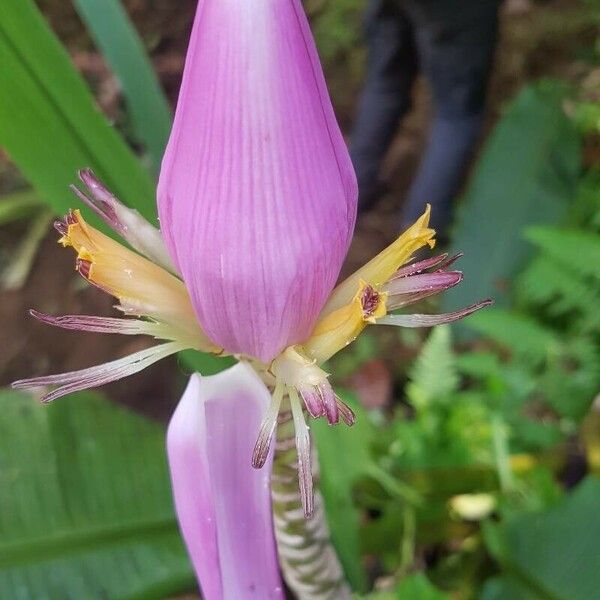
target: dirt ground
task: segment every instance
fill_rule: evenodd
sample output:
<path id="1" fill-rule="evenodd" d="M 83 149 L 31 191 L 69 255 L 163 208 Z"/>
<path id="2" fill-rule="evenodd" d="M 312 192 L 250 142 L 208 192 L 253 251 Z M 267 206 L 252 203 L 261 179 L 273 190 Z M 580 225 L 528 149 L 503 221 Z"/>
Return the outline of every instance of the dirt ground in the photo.
<path id="1" fill-rule="evenodd" d="M 146 340 L 128 337 L 78 333 L 56 330 L 36 322 L 27 312 L 30 308 L 53 314 L 112 314 L 111 299 L 92 288 L 87 288 L 74 272 L 72 253 L 56 245 L 57 233 L 49 231 L 41 246 L 32 271 L 24 286 L 17 291 L 0 291 L 0 386 L 22 377 L 81 368 L 120 357 L 149 344 Z M 511 0 L 503 9 L 500 41 L 490 89 L 488 132 L 494 124 L 506 103 L 527 81 L 550 75 L 573 81 L 586 75 L 573 55 L 588 37 L 592 43 L 594 29 L 580 19 L 581 4 L 575 0 L 562 0 L 534 4 L 526 0 Z M 427 125 L 431 108 L 426 85 L 420 81 L 416 87 L 414 109 L 401 124 L 385 165 L 385 174 L 390 184 L 390 191 L 374 212 L 361 216 L 345 270 L 356 268 L 397 235 L 398 210 L 416 167 L 426 139 Z M 171 100 L 175 102 L 181 73 L 186 42 L 196 0 L 131 0 L 124 2 L 151 51 L 154 63 Z M 100 56 L 95 53 L 71 6 L 61 0 L 41 0 L 40 4 L 55 29 L 66 43 L 76 63 L 95 89 L 99 103 L 108 115 L 118 118 L 119 100 L 118 86 Z M 176 359 L 168 359 L 131 378 L 105 387 L 104 391 L 116 400 L 162 421 L 169 415 L 183 383 L 183 370 L 176 367 Z M 0 228 L 0 268 L 10 260 L 11 252 L 24 230 L 21 225 Z M 18 188 L 22 183 L 16 170 L 0 154 L 0 192 Z M 347 67 L 342 58 L 327 65 L 326 71 L 333 91 L 340 88 L 336 83 L 348 76 Z M 343 98 L 334 97 L 340 120 L 346 128 L 351 121 L 355 92 Z M 378 363 L 369 377 L 387 389 L 392 384 L 384 363 Z M 360 86 L 360 74 L 352 73 L 351 90 Z"/>

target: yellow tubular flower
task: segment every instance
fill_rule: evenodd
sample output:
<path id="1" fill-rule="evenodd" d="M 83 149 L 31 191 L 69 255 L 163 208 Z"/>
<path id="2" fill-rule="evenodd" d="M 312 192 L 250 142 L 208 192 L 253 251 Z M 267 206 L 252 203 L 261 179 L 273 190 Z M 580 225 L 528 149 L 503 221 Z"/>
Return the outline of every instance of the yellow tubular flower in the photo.
<path id="1" fill-rule="evenodd" d="M 426 245 L 433 249 L 435 245 L 435 230 L 428 227 L 430 215 L 430 205 L 427 205 L 425 212 L 421 217 L 389 246 L 335 288 L 321 313 L 321 319 L 350 302 L 354 296 L 361 280 L 376 288 L 386 283 L 399 267 L 409 260 L 416 251 Z"/>
<path id="2" fill-rule="evenodd" d="M 311 336 L 303 345 L 305 353 L 318 363 L 322 363 L 356 339 L 367 324 L 372 324 L 387 314 L 386 299 L 388 294 L 381 289 L 401 266 L 411 258 L 415 251 L 427 245 L 433 248 L 435 231 L 429 228 L 430 206 L 428 205 L 423 215 L 393 243 L 335 288 L 323 310 Z"/>
<path id="3" fill-rule="evenodd" d="M 221 351 L 207 337 L 198 324 L 186 289 L 182 281 L 162 268 L 110 238 L 86 223 L 79 210 L 70 212 L 64 220 L 56 224 L 62 236 L 58 242 L 65 247 L 72 246 L 77 253 L 76 270 L 87 280 L 119 300 L 118 308 L 128 315 L 148 317 L 168 325 L 173 337 L 199 350 L 213 352 Z"/>
<path id="4" fill-rule="evenodd" d="M 387 293 L 381 293 L 363 280 L 359 280 L 358 289 L 351 302 L 327 315 L 319 320 L 310 338 L 303 346 L 304 350 L 308 356 L 320 364 L 327 360 L 336 353 L 356 339 L 356 338 L 368 324 L 374 324 L 376 319 L 386 315 L 386 303 Z"/>

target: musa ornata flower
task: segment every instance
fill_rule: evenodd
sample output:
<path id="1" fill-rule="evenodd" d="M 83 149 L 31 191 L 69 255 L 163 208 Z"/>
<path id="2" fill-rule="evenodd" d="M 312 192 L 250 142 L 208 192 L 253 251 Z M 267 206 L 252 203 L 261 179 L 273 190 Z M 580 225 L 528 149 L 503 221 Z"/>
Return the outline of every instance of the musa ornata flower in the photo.
<path id="1" fill-rule="evenodd" d="M 186 544 L 208 598 L 251 596 L 276 597 L 282 593 L 270 561 L 272 533 L 262 521 L 267 500 L 257 492 L 260 486 L 236 461 L 244 454 L 248 470 L 268 465 L 278 414 L 284 405 L 294 422 L 301 496 L 306 516 L 313 512 L 309 429 L 304 416 L 325 417 L 330 424 L 355 422 L 353 413 L 336 395 L 322 364 L 356 338 L 365 327 L 373 325 L 428 326 L 460 319 L 490 302 L 484 301 L 449 315 L 395 314 L 396 310 L 459 283 L 462 274 L 451 269 L 446 255 L 411 263 L 415 252 L 425 246 L 434 247 L 434 231 L 428 227 L 430 209 L 389 247 L 334 289 L 353 233 L 358 186 L 330 101 L 314 44 L 300 0 L 203 0 L 197 9 L 175 119 L 161 171 L 157 195 L 161 232 L 123 205 L 86 170 L 79 175 L 89 191 L 76 193 L 128 242 L 130 250 L 88 225 L 76 209 L 56 224 L 62 244 L 76 250 L 76 269 L 87 281 L 115 297 L 123 317 L 33 315 L 47 323 L 64 328 L 131 335 L 144 334 L 162 341 L 153 347 L 109 363 L 75 372 L 17 381 L 15 388 L 51 387 L 43 401 L 121 378 L 188 347 L 220 355 L 233 355 L 242 363 L 214 379 L 193 377 L 169 428 L 168 451 L 177 510 Z M 242 557 L 229 547 L 236 534 L 247 540 L 246 526 L 263 550 L 254 554 L 247 543 L 247 558 L 267 584 L 261 589 L 247 576 L 254 568 L 235 569 Z M 236 481 L 226 477 L 228 455 L 237 468 L 231 471 L 246 483 L 223 507 L 219 497 L 231 493 Z M 239 407 L 245 404 L 265 409 L 261 424 Z M 246 446 L 246 433 L 258 437 L 252 453 Z M 226 593 L 223 579 L 240 576 Z M 246 494 L 256 502 L 243 503 Z M 204 540 L 211 548 L 204 554 Z"/>
<path id="2" fill-rule="evenodd" d="M 66 329 L 129 335 L 147 335 L 163 342 L 112 362 L 77 371 L 22 380 L 13 383 L 13 387 L 24 389 L 51 387 L 41 398 L 45 403 L 69 393 L 102 385 L 137 372 L 165 357 L 188 348 L 221 356 L 232 355 L 253 369 L 271 391 L 271 399 L 265 413 L 252 454 L 252 466 L 261 468 L 267 459 L 283 399 L 289 400 L 296 430 L 300 483 L 306 515 L 312 512 L 312 489 L 309 433 L 304 412 L 315 418 L 324 417 L 332 426 L 343 420 L 348 426 L 354 423 L 354 413 L 334 392 L 322 364 L 352 342 L 368 325 L 393 325 L 407 327 L 428 327 L 458 320 L 491 303 L 485 300 L 451 313 L 435 315 L 395 313 L 400 309 L 461 283 L 463 273 L 448 269 L 457 258 L 444 254 L 415 262 L 411 260 L 415 252 L 425 246 L 434 247 L 434 231 L 428 227 L 429 206 L 420 219 L 387 248 L 333 290 L 303 340 L 289 345 L 269 360 L 221 346 L 210 339 L 195 313 L 188 288 L 169 261 L 159 233 L 135 211 L 125 207 L 96 179 L 90 170 L 80 172 L 80 178 L 88 186 L 89 196 L 75 187 L 77 195 L 100 214 L 114 229 L 146 256 L 127 248 L 89 225 L 78 210 L 73 210 L 54 225 L 60 234 L 59 243 L 76 251 L 75 270 L 88 282 L 118 299 L 116 308 L 124 314 L 121 318 L 83 315 L 51 316 L 32 310 L 30 314 L 45 323 Z M 249 294 L 248 302 L 269 302 L 257 294 Z M 252 326 L 241 318 L 237 329 L 252 331 Z M 228 314 L 225 306 L 213 308 L 225 320 Z M 249 251 L 240 245 L 240 253 Z"/>

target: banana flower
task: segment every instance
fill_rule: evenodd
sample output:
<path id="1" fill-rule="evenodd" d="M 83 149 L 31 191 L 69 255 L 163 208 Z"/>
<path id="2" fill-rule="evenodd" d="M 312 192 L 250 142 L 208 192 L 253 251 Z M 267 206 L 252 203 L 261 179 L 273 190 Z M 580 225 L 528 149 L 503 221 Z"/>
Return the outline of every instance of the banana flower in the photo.
<path id="1" fill-rule="evenodd" d="M 248 431 L 258 440 L 245 459 L 257 470 L 270 461 L 272 441 L 282 405 L 289 409 L 295 426 L 300 490 L 306 516 L 313 512 L 310 437 L 305 415 L 351 426 L 356 417 L 336 394 L 322 364 L 351 343 L 366 326 L 427 327 L 460 319 L 490 303 L 489 299 L 444 315 L 400 314 L 395 311 L 460 283 L 463 274 L 448 268 L 457 257 L 439 256 L 413 262 L 413 255 L 423 247 L 434 247 L 434 232 L 429 226 L 429 208 L 398 240 L 334 288 L 351 239 L 356 215 L 357 186 L 349 156 L 335 118 L 310 30 L 299 0 L 201 0 L 195 18 L 175 119 L 162 167 L 158 189 L 160 232 L 134 211 L 124 206 L 87 169 L 79 174 L 87 192 L 74 187 L 76 194 L 126 240 L 129 249 L 89 225 L 77 209 L 56 223 L 62 245 L 76 250 L 75 270 L 90 283 L 116 298 L 121 317 L 32 315 L 46 323 L 68 329 L 149 336 L 161 341 L 157 345 L 105 364 L 73 372 L 18 381 L 17 388 L 51 387 L 42 400 L 47 402 L 74 391 L 97 386 L 137 372 L 163 358 L 187 348 L 236 357 L 241 364 L 213 379 L 193 377 L 171 424 L 168 445 L 176 505 L 186 542 L 204 587 L 208 572 L 225 569 L 240 557 L 201 554 L 203 539 L 231 540 L 232 532 L 217 497 L 236 484 L 222 473 L 228 450 L 245 487 L 238 494 L 260 499 L 256 481 L 235 461 L 245 453 Z M 248 516 L 251 530 L 273 537 L 256 502 Z M 196 486 L 197 502 L 213 520 L 209 526 L 186 500 L 186 491 Z M 269 591 L 257 589 L 258 598 L 280 593 L 270 565 L 264 575 Z M 260 557 L 270 553 L 268 540 L 261 556 L 251 554 L 252 564 L 273 565 Z M 218 426 L 227 439 L 206 441 Z M 265 408 L 261 424 L 253 419 L 256 407 Z M 223 594 L 222 577 L 216 584 L 213 598 Z M 227 597 L 245 597 L 238 588 Z M 189 418 L 195 423 L 194 430 L 186 430 Z M 194 480 L 193 471 L 204 474 Z"/>

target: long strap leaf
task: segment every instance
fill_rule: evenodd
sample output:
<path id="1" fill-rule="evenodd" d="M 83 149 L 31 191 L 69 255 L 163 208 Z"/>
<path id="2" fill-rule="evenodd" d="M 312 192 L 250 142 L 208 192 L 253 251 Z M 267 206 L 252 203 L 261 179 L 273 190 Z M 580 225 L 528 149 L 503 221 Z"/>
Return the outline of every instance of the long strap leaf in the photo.
<path id="1" fill-rule="evenodd" d="M 119 0 L 73 0 L 79 14 L 85 23 L 99 48 L 119 80 L 131 119 L 134 136 L 145 147 L 155 172 L 158 172 L 171 125 L 172 115 L 168 102 L 146 53 L 143 43 L 133 26 Z"/>
<path id="2" fill-rule="evenodd" d="M 67 186 L 75 180 L 76 170 L 88 166 L 94 169 L 100 177 L 125 202 L 135 207 L 149 219 L 155 220 L 154 184 L 152 179 L 118 133 L 110 125 L 98 109 L 91 94 L 82 78 L 73 66 L 68 55 L 44 19 L 32 0 L 1 0 L 0 5 L 0 131 L 0 143 L 38 192 L 58 214 L 65 212 L 74 203 Z"/>

